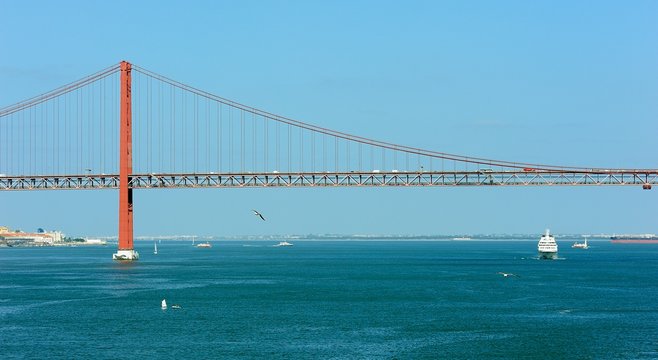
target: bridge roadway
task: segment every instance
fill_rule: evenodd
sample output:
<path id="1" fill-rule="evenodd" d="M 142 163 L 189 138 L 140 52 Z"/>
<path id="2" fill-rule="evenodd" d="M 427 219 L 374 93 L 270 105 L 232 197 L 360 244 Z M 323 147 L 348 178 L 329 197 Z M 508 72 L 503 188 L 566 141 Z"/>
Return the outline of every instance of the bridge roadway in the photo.
<path id="1" fill-rule="evenodd" d="M 356 187 L 364 186 L 377 187 L 432 186 L 641 186 L 646 190 L 658 184 L 658 170 L 627 170 L 612 169 L 614 170 L 587 170 L 571 171 L 553 170 L 457 171 L 453 172 L 439 171 L 405 172 L 401 171 L 343 172 L 290 172 L 246 173 L 134 174 L 130 176 L 130 187 L 134 189 L 177 188 L 230 188 L 253 187 Z M 0 191 L 28 190 L 115 189 L 119 188 L 119 174 L 80 174 L 78 175 L 0 176 Z"/>

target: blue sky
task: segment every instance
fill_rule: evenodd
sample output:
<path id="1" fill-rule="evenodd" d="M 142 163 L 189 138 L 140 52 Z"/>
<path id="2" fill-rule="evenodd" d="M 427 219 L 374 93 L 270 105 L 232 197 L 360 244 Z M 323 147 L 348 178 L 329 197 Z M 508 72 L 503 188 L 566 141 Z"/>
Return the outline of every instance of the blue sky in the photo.
<path id="1" fill-rule="evenodd" d="M 124 59 L 197 88 L 277 114 L 337 130 L 389 142 L 458 154 L 514 161 L 595 167 L 657 168 L 655 137 L 658 132 L 658 21 L 658 3 L 653 1 L 617 2 L 527 1 L 411 2 L 361 1 L 229 1 L 190 2 L 68 1 L 52 2 L 3 0 L 0 6 L 0 108 L 66 84 Z M 135 192 L 135 235 L 196 234 L 203 235 L 333 233 L 451 234 L 456 233 L 541 233 L 547 226 L 557 233 L 592 232 L 658 232 L 656 191 L 644 191 L 635 187 L 541 187 L 533 188 L 315 189 L 147 190 Z M 27 230 L 43 227 L 60 229 L 72 235 L 115 235 L 117 230 L 117 191 L 0 192 L 0 224 Z M 261 209 L 269 221 L 257 222 L 250 209 Z"/>

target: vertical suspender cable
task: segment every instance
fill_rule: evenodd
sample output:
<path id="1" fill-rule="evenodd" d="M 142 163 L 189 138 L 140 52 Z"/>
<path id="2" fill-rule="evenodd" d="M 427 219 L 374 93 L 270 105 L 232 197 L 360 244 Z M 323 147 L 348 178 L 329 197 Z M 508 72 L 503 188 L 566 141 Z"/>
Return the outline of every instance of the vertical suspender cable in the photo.
<path id="1" fill-rule="evenodd" d="M 65 138 L 64 157 L 64 173 L 71 174 L 70 163 L 70 151 L 71 147 L 70 120 L 71 115 L 70 110 L 70 98 L 68 94 L 64 94 L 64 134 Z"/>
<path id="2" fill-rule="evenodd" d="M 198 173 L 198 165 L 199 143 L 198 139 L 199 135 L 198 133 L 199 129 L 199 125 L 198 106 L 199 99 L 197 94 L 194 94 L 194 112 L 195 126 L 194 141 L 193 145 L 194 149 L 194 174 Z"/>
<path id="3" fill-rule="evenodd" d="M 23 163 L 22 154 L 24 154 L 23 146 L 24 142 L 19 140 L 23 138 L 23 128 L 22 130 L 23 122 L 23 118 L 24 116 L 22 111 L 17 114 L 15 122 L 16 124 L 16 134 L 19 136 L 16 136 L 16 151 L 14 154 L 15 160 L 14 158 L 16 170 L 18 171 L 18 175 L 23 175 Z"/>
<path id="4" fill-rule="evenodd" d="M 276 125 L 276 170 L 279 171 L 281 170 L 280 163 L 280 126 L 281 126 L 280 122 L 277 122 Z"/>
<path id="5" fill-rule="evenodd" d="M 18 137 L 15 134 L 15 125 L 18 114 L 11 114 L 8 120 L 9 133 L 9 137 L 11 144 L 9 147 L 9 156 L 8 163 L 10 170 L 12 174 L 18 174 L 16 166 L 16 162 L 14 158 L 17 151 L 17 141 Z M 55 155 L 55 151 L 53 151 L 53 158 Z"/>
<path id="6" fill-rule="evenodd" d="M 338 172 L 339 168 L 338 161 L 339 145 L 339 141 L 338 137 L 334 136 L 335 142 L 335 147 L 334 145 L 335 151 L 335 172 Z"/>
<path id="7" fill-rule="evenodd" d="M 405 152 L 406 158 L 406 171 L 409 171 L 409 153 L 407 152 Z"/>
<path id="8" fill-rule="evenodd" d="M 359 143 L 358 146 L 358 171 L 361 172 L 362 170 L 362 143 Z"/>
<path id="9" fill-rule="evenodd" d="M 0 117 L 0 172 L 3 173 L 10 174 L 11 172 L 6 168 L 7 164 L 8 150 L 9 145 L 7 141 L 7 123 L 9 116 L 5 117 Z"/>
<path id="10" fill-rule="evenodd" d="M 168 172 L 176 172 L 175 167 L 175 143 L 174 139 L 175 131 L 175 89 L 173 85 L 170 85 L 170 96 L 169 109 L 170 117 L 169 115 L 170 121 L 170 146 L 169 150 L 170 158 L 170 164 L 168 168 Z"/>
<path id="11" fill-rule="evenodd" d="M 154 138 L 154 128 L 153 119 L 155 110 L 153 106 L 153 96 L 154 90 L 152 84 L 152 77 L 148 76 L 147 79 L 148 80 L 147 87 L 147 102 L 148 106 L 147 111 L 147 152 L 147 172 L 152 174 L 154 159 L 153 161 Z"/>
<path id="12" fill-rule="evenodd" d="M 185 140 L 186 131 L 185 116 L 185 109 L 186 111 L 185 102 L 185 91 L 181 89 L 179 98 L 180 98 L 180 142 L 178 146 L 180 149 L 180 173 L 186 173 L 185 166 L 186 160 L 184 156 Z M 176 100 L 178 103 L 178 96 Z"/>
<path id="13" fill-rule="evenodd" d="M 67 95 L 64 95 L 64 139 L 64 172 L 69 174 L 69 131 L 68 127 L 69 119 L 68 104 L 69 104 Z"/>
<path id="14" fill-rule="evenodd" d="M 105 120 L 105 100 L 104 102 L 105 94 L 105 82 L 100 82 L 99 102 L 100 114 L 100 141 L 101 147 L 100 151 L 101 157 L 101 172 L 104 173 L 106 172 L 105 167 L 105 125 L 106 127 Z"/>
<path id="15" fill-rule="evenodd" d="M 36 156 L 35 158 L 36 153 L 35 149 L 36 141 L 36 129 L 34 125 L 35 121 L 35 114 L 36 106 L 31 106 L 29 109 L 29 121 L 30 143 L 30 154 L 29 165 L 30 171 L 29 169 L 30 174 L 36 174 Z"/>
<path id="16" fill-rule="evenodd" d="M 142 75 L 137 72 L 134 72 L 132 80 L 134 85 L 132 88 L 131 100 L 133 104 L 132 110 L 133 114 L 132 120 L 133 140 L 133 172 L 141 172 L 140 166 L 141 164 L 140 158 L 142 153 L 141 148 L 144 141 L 141 140 L 142 135 L 141 127 L 142 121 L 142 115 L 141 96 L 142 90 L 141 81 Z M 119 107 L 121 104 L 121 99 L 120 101 Z"/>
<path id="17" fill-rule="evenodd" d="M 112 163 L 113 163 L 115 167 L 112 172 L 115 173 L 120 173 L 119 156 L 119 142 L 120 138 L 119 134 L 120 124 L 121 123 L 119 119 L 120 115 L 119 107 L 120 91 L 117 86 L 120 82 L 119 77 L 120 72 L 118 72 L 113 75 L 111 80 L 112 86 L 112 106 L 113 110 L 112 115 L 113 123 L 111 133 L 113 136 L 113 147 L 112 152 L 114 156 Z"/>
<path id="18" fill-rule="evenodd" d="M 79 162 L 78 167 L 80 170 L 84 170 L 83 163 L 83 125 L 83 119 L 82 114 L 83 110 L 82 101 L 83 97 L 82 96 L 82 89 L 78 89 L 78 119 L 79 125 L 78 129 L 79 139 L 78 146 L 79 158 Z"/>
<path id="19" fill-rule="evenodd" d="M 28 118 L 27 125 L 29 134 L 28 135 L 29 139 L 28 158 L 27 167 L 27 171 L 29 174 L 33 174 L 33 137 L 33 112 L 34 106 L 32 106 L 27 109 L 28 113 Z"/>
<path id="20" fill-rule="evenodd" d="M 375 168 L 374 165 L 374 146 L 370 145 L 370 164 L 371 162 L 370 170 L 373 170 Z"/>
<path id="21" fill-rule="evenodd" d="M 176 88 L 171 84 L 171 94 L 170 92 L 171 100 L 171 126 L 172 130 L 170 136 L 170 141 L 171 147 L 170 151 L 171 157 L 171 172 L 177 172 L 176 167 L 176 137 L 175 139 L 176 131 Z"/>
<path id="22" fill-rule="evenodd" d="M 244 120 L 244 110 L 241 109 L 240 112 L 240 172 L 244 174 Z"/>
<path id="23" fill-rule="evenodd" d="M 218 116 L 217 139 L 217 161 L 218 163 L 217 172 L 220 173 L 222 172 L 222 166 L 221 168 L 222 162 L 222 156 L 221 151 L 223 143 L 222 138 L 222 117 L 223 107 L 221 103 L 217 101 L 218 111 Z"/>
<path id="24" fill-rule="evenodd" d="M 26 126 L 28 129 L 29 144 L 28 151 L 28 156 L 26 168 L 26 172 L 29 174 L 33 174 L 33 142 L 34 144 L 33 137 L 33 126 L 32 122 L 33 118 L 33 112 L 34 106 L 32 106 L 27 109 L 27 114 L 28 118 L 26 122 Z"/>
<path id="25" fill-rule="evenodd" d="M 229 125 L 229 130 L 228 128 L 229 136 L 229 167 L 228 172 L 233 172 L 233 155 L 234 151 L 233 146 L 233 123 L 232 119 L 233 115 L 233 107 L 229 105 L 228 111 L 229 119 L 228 117 Z"/>
<path id="26" fill-rule="evenodd" d="M 159 165 L 158 172 L 161 173 L 163 172 L 163 153 L 164 131 L 164 104 L 163 85 L 160 80 L 158 83 L 158 99 L 159 115 L 157 119 L 158 126 L 159 132 L 159 153 L 158 151 Z"/>
<path id="27" fill-rule="evenodd" d="M 74 136 L 72 130 L 74 126 L 74 118 L 72 109 L 73 101 L 71 93 L 68 93 L 65 97 L 67 102 L 66 107 L 67 128 L 66 126 L 67 138 L 67 159 L 66 163 L 68 170 L 66 171 L 70 174 L 74 173 L 73 164 L 74 161 L 73 156 L 73 146 Z"/>
<path id="28" fill-rule="evenodd" d="M 39 175 L 43 175 L 42 159 L 39 145 L 42 138 L 43 126 L 40 126 L 42 119 L 41 112 L 43 108 L 43 104 L 40 104 L 34 107 L 34 130 L 35 134 L 34 151 L 34 174 Z"/>
<path id="29" fill-rule="evenodd" d="M 397 147 L 396 145 L 396 149 L 393 150 L 393 168 L 396 169 L 397 169 L 397 160 L 398 154 Z"/>
<path id="30" fill-rule="evenodd" d="M 152 77 L 148 76 L 147 79 L 147 117 L 146 131 L 147 139 L 146 165 L 146 169 L 147 173 L 152 173 L 152 148 L 153 150 L 152 137 L 153 130 L 152 123 L 153 110 L 152 103 L 152 97 L 153 93 L 152 84 Z"/>
<path id="31" fill-rule="evenodd" d="M 53 161 L 55 172 L 59 174 L 59 142 L 57 141 L 59 138 L 59 97 L 57 97 L 54 104 L 54 131 L 52 132 L 53 136 Z"/>
<path id="32" fill-rule="evenodd" d="M 14 173 L 11 168 L 11 150 L 13 146 L 13 138 L 11 133 L 11 124 L 13 120 L 13 114 L 7 116 L 3 119 L 4 129 L 3 133 L 5 134 L 5 140 L 3 141 L 4 149 L 2 153 L 5 157 L 5 166 L 3 169 L 3 173 L 11 174 Z"/>
<path id="33" fill-rule="evenodd" d="M 24 175 L 23 168 L 24 161 L 23 157 L 25 152 L 24 147 L 25 142 L 19 140 L 23 139 L 23 132 L 24 134 L 23 126 L 23 122 L 24 112 L 20 112 L 18 115 L 17 126 L 18 139 L 19 139 L 18 147 L 17 160 L 18 160 L 17 167 L 20 175 Z"/>
<path id="34" fill-rule="evenodd" d="M 13 168 L 13 151 L 15 140 L 14 142 L 15 137 L 13 135 L 13 130 L 14 114 L 9 114 L 5 119 L 6 126 L 7 130 L 7 139 L 6 143 L 7 151 L 5 152 L 7 161 L 7 174 L 14 174 L 16 173 Z"/>
<path id="35" fill-rule="evenodd" d="M 169 163 L 167 163 L 167 172 L 172 173 L 176 173 L 176 148 L 174 145 L 174 134 L 175 130 L 174 119 L 176 111 L 176 104 L 174 101 L 174 86 L 169 83 Z"/>
<path id="36" fill-rule="evenodd" d="M 3 173 L 10 174 L 12 173 L 9 167 L 9 152 L 11 145 L 9 142 L 10 137 L 8 131 L 9 133 L 9 122 L 11 118 L 11 115 L 7 115 L 6 117 L 0 119 L 0 126 L 2 126 L 2 132 L 0 132 L 0 136 L 2 137 L 0 144 L 0 157 L 3 157 L 4 161 L 0 170 Z"/>
<path id="37" fill-rule="evenodd" d="M 93 125 L 92 103 L 93 101 L 92 96 L 93 84 L 86 87 L 86 91 L 84 95 L 86 99 L 85 103 L 86 109 L 85 113 L 86 121 L 85 120 L 86 128 L 86 136 L 85 134 L 86 142 L 86 168 L 90 169 L 91 172 L 98 173 L 92 166 L 93 150 L 92 146 L 93 142 L 93 131 L 92 133 Z"/>
<path id="38" fill-rule="evenodd" d="M 48 134 L 48 114 L 46 114 L 48 103 L 46 102 L 41 105 L 41 122 L 44 124 L 41 127 L 41 135 L 39 138 L 39 144 L 41 147 L 41 169 L 39 172 L 43 175 L 48 174 L 48 168 L 47 155 L 46 148 L 48 147 L 48 143 L 46 138 L 46 134 Z"/>
<path id="39" fill-rule="evenodd" d="M 9 156 L 8 152 L 10 145 L 8 141 L 9 137 L 8 133 L 8 126 L 9 116 L 4 118 L 0 118 L 0 126 L 2 126 L 2 130 L 0 133 L 1 138 L 0 141 L 0 156 L 2 156 L 4 161 L 0 168 L 0 172 L 8 174 L 11 174 L 11 171 L 7 167 L 9 162 L 7 157 Z"/>
<path id="40" fill-rule="evenodd" d="M 34 149 L 32 150 L 34 155 L 34 162 L 32 172 L 33 174 L 37 175 L 41 173 L 39 165 L 39 161 L 40 157 L 38 145 L 40 136 L 39 135 L 39 129 L 43 127 L 39 125 L 41 120 L 39 116 L 39 111 L 41 108 L 41 104 L 34 107 L 34 130 L 33 128 L 34 134 Z"/>
<path id="41" fill-rule="evenodd" d="M 351 169 L 350 156 L 350 141 L 346 141 L 346 167 L 345 171 L 349 171 Z"/>
<path id="42" fill-rule="evenodd" d="M 311 171 L 315 172 L 315 131 L 312 131 L 311 134 Z"/>
<path id="43" fill-rule="evenodd" d="M 212 152 L 211 145 L 211 131 L 212 127 L 211 125 L 212 115 L 211 104 L 210 100 L 206 99 L 205 98 L 206 106 L 206 152 L 206 173 L 210 172 L 211 168 L 212 168 L 211 163 L 212 165 L 211 156 Z"/>
<path id="44" fill-rule="evenodd" d="M 268 171 L 269 153 L 269 138 L 268 133 L 269 119 L 264 116 L 261 118 L 263 119 L 264 133 L 264 168 L 264 172 Z"/>
<path id="45" fill-rule="evenodd" d="M 43 106 L 46 105 L 42 103 L 35 107 L 35 124 L 34 122 L 35 130 L 35 146 L 34 150 L 35 154 L 35 174 L 39 175 L 43 175 L 45 174 L 43 165 L 42 148 L 43 133 Z"/>
<path id="46" fill-rule="evenodd" d="M 257 127 L 256 118 L 256 114 L 252 112 L 252 165 L 251 167 L 252 171 L 256 172 L 257 170 L 257 152 L 256 137 Z"/>
<path id="47" fill-rule="evenodd" d="M 311 131 L 311 171 L 314 172 L 315 172 L 315 131 Z"/>

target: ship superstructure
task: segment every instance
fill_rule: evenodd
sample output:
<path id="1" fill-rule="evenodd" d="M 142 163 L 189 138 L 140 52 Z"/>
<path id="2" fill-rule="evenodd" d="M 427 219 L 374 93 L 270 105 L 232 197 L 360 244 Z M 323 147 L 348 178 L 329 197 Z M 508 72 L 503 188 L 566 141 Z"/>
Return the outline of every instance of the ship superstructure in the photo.
<path id="1" fill-rule="evenodd" d="M 547 229 L 544 235 L 542 235 L 539 241 L 538 246 L 538 255 L 540 259 L 557 259 L 558 246 L 553 236 L 551 235 L 549 230 Z"/>

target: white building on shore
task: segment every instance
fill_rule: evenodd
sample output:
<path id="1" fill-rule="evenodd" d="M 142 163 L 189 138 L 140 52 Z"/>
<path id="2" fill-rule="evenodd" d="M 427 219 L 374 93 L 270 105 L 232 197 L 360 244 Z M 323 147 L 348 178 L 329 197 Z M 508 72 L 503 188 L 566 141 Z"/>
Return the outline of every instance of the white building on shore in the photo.
<path id="1" fill-rule="evenodd" d="M 40 229 L 35 233 L 30 233 L 19 231 L 11 231 L 7 226 L 0 226 L 0 240 L 16 242 L 31 242 L 37 245 L 52 245 L 63 242 L 64 234 L 59 231 L 53 231 L 47 232 Z"/>

